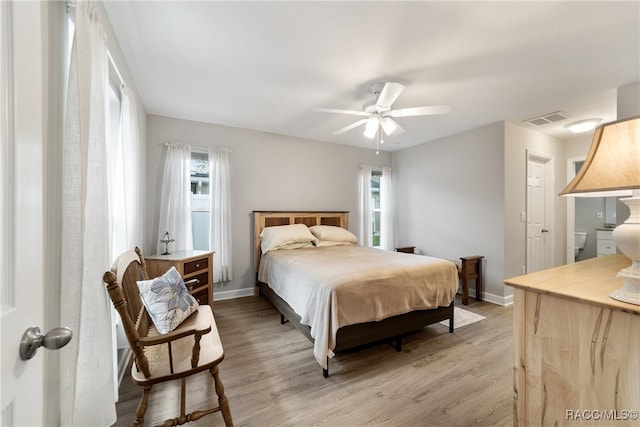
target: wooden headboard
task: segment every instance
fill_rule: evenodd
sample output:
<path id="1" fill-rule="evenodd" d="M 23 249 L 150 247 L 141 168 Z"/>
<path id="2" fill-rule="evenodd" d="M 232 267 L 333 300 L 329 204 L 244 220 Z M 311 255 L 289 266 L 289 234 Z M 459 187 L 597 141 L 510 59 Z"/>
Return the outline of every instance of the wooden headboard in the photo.
<path id="1" fill-rule="evenodd" d="M 310 227 L 314 225 L 325 225 L 338 226 L 346 229 L 348 225 L 348 211 L 253 211 L 254 219 L 254 269 L 257 274 L 261 255 L 260 243 L 260 234 L 265 227 L 297 224 L 304 224 Z"/>

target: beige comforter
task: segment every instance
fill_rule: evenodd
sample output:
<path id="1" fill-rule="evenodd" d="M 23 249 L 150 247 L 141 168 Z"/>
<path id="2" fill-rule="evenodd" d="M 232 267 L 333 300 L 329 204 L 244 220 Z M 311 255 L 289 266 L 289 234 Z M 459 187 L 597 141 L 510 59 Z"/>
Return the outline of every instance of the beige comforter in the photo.
<path id="1" fill-rule="evenodd" d="M 380 320 L 419 309 L 430 309 L 449 305 L 455 296 L 458 284 L 457 268 L 454 263 L 442 259 L 350 245 L 273 251 L 263 255 L 260 264 L 258 279 L 272 288 L 276 294 L 286 301 L 301 318 L 301 323 L 310 326 L 314 344 L 314 356 L 323 368 L 327 367 L 327 356 L 332 358 L 337 330 L 341 327 L 353 324 Z"/>

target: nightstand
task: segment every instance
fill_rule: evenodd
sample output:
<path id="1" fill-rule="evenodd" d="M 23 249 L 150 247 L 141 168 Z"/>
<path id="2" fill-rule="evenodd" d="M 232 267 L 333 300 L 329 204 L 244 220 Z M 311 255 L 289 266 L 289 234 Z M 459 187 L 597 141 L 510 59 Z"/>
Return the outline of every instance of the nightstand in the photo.
<path id="1" fill-rule="evenodd" d="M 191 289 L 191 293 L 200 304 L 209 304 L 213 309 L 213 256 L 214 252 L 210 251 L 191 250 L 189 251 L 181 251 L 165 255 L 154 255 L 145 257 L 149 277 L 154 278 L 163 275 L 170 267 L 174 266 L 185 282 L 194 279 L 198 279 L 198 283 Z"/>
<path id="2" fill-rule="evenodd" d="M 415 246 L 407 246 L 403 247 L 397 247 L 396 246 L 395 251 L 399 252 L 408 253 L 415 253 Z"/>
<path id="3" fill-rule="evenodd" d="M 476 294 L 475 297 L 476 301 L 483 301 L 482 293 L 483 291 L 482 262 L 483 256 L 469 256 L 467 257 L 461 257 L 461 269 L 459 274 L 462 287 L 462 305 L 469 305 L 469 280 L 475 279 Z"/>

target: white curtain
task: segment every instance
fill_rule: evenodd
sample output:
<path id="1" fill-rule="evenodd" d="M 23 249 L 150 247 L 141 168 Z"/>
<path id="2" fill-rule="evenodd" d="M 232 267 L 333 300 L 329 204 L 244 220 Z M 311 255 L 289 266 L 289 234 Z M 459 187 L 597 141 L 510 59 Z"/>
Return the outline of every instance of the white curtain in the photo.
<path id="1" fill-rule="evenodd" d="M 360 207 L 360 223 L 359 240 L 361 245 L 369 247 L 373 245 L 371 224 L 373 211 L 372 212 L 371 195 L 371 165 L 361 165 L 360 178 L 360 190 L 359 194 L 360 198 L 359 209 Z"/>
<path id="2" fill-rule="evenodd" d="M 213 273 L 213 282 L 219 282 L 232 280 L 232 246 L 230 192 L 230 169 L 229 164 L 230 150 L 226 148 L 209 148 L 210 204 L 210 242 L 209 246 L 215 253 L 215 259 Z"/>
<path id="3" fill-rule="evenodd" d="M 169 243 L 169 252 L 176 252 L 184 250 L 193 250 L 193 244 L 190 171 L 191 167 L 191 146 L 186 144 L 168 143 L 161 188 L 160 215 L 158 234 L 157 254 L 165 252 L 165 243 L 160 242 L 167 231 L 174 242 Z"/>
<path id="4" fill-rule="evenodd" d="M 142 247 L 142 222 L 143 208 L 141 198 L 141 184 L 143 172 L 140 162 L 140 144 L 137 109 L 133 91 L 126 84 L 122 89 L 122 98 L 120 104 L 119 128 L 116 134 L 108 136 L 107 156 L 108 160 L 107 174 L 108 182 L 111 258 L 111 263 L 122 253 L 137 246 Z M 119 316 L 112 307 L 112 316 L 114 323 L 112 338 L 112 345 L 114 353 L 113 367 L 114 375 L 114 398 L 118 399 L 119 367 L 121 362 L 118 358 L 118 344 L 127 342 L 121 325 Z M 127 358 L 130 354 L 126 352 L 120 358 Z"/>
<path id="5" fill-rule="evenodd" d="M 61 424 L 69 426 L 104 426 L 113 424 L 116 419 L 113 384 L 113 370 L 110 306 L 102 278 L 103 274 L 110 266 L 106 160 L 106 133 L 108 68 L 105 36 L 95 10 L 87 1 L 77 1 L 75 9 L 75 29 L 70 64 L 63 147 L 63 172 L 61 250 L 61 322 L 73 330 L 74 336 L 65 351 L 65 357 L 61 358 Z"/>
<path id="6" fill-rule="evenodd" d="M 111 145 L 108 150 L 109 166 L 107 172 L 109 179 L 109 206 L 111 225 L 111 259 L 115 260 L 118 255 L 142 243 L 142 211 L 141 196 L 140 143 L 137 110 L 134 94 L 128 86 L 123 86 L 120 116 L 120 130 L 119 134 L 110 139 Z"/>
<path id="7" fill-rule="evenodd" d="M 383 167 L 380 185 L 380 208 L 381 212 L 380 231 L 380 245 L 381 249 L 389 250 L 393 250 L 394 246 L 393 231 L 393 214 L 392 191 L 392 169 L 389 167 Z"/>

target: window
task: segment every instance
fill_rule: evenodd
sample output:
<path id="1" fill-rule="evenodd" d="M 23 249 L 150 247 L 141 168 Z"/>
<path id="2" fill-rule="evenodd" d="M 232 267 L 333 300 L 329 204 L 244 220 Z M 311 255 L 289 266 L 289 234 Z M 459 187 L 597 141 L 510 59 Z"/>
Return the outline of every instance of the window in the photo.
<path id="1" fill-rule="evenodd" d="M 390 167 L 374 168 L 368 165 L 362 165 L 360 176 L 360 229 L 359 238 L 362 245 L 388 250 L 393 249 L 393 227 L 392 180 Z"/>
<path id="2" fill-rule="evenodd" d="M 193 248 L 199 250 L 209 250 L 210 204 L 209 165 L 208 153 L 191 152 L 191 187 L 192 209 Z"/>
<path id="3" fill-rule="evenodd" d="M 107 156 L 112 169 L 112 173 L 107 173 L 109 182 L 108 186 L 109 198 L 109 215 L 111 231 L 111 261 L 115 260 L 119 255 L 128 249 L 126 211 L 124 157 L 123 145 L 121 138 L 121 106 L 122 94 L 118 78 L 110 62 L 109 76 L 108 105 L 106 129 L 107 133 Z"/>
<path id="4" fill-rule="evenodd" d="M 371 172 L 371 204 L 372 216 L 371 221 L 372 243 L 372 247 L 380 247 L 381 217 L 382 213 L 381 208 L 380 187 L 382 176 L 382 171 L 374 171 Z"/>

